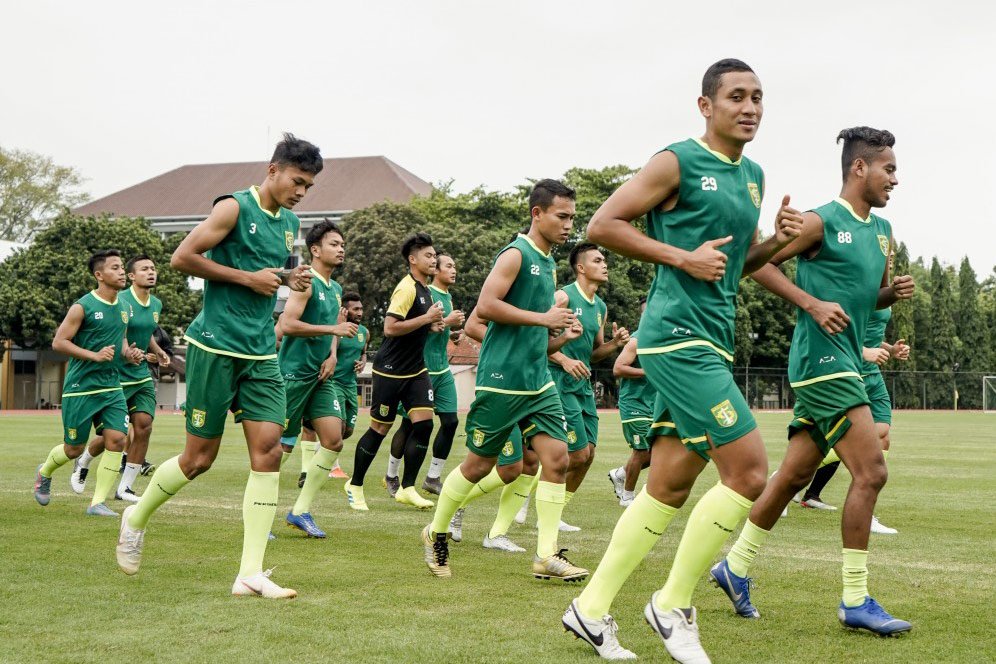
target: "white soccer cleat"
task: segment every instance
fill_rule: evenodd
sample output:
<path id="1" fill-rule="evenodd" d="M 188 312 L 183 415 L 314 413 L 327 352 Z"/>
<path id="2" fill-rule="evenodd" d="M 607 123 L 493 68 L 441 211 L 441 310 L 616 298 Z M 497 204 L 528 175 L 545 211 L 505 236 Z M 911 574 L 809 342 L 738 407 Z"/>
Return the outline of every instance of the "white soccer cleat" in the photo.
<path id="1" fill-rule="evenodd" d="M 232 590 L 232 596 L 259 596 L 270 599 L 289 599 L 297 596 L 296 590 L 280 587 L 269 579 L 274 569 L 269 569 L 251 576 L 243 578 L 238 576 L 233 585 Z"/>
<path id="2" fill-rule="evenodd" d="M 823 502 L 816 499 L 805 499 L 799 503 L 802 507 L 807 508 L 828 511 L 836 511 L 837 507 Z"/>
<path id="3" fill-rule="evenodd" d="M 797 503 L 797 504 L 801 503 L 803 496 L 803 492 L 799 491 L 792 497 L 791 502 Z"/>
<path id="4" fill-rule="evenodd" d="M 126 487 L 123 491 L 116 491 L 115 495 L 115 499 L 133 503 L 137 503 L 140 499 L 140 498 L 130 487 Z"/>
<path id="5" fill-rule="evenodd" d="M 636 654 L 622 647 L 617 638 L 618 626 L 610 615 L 606 615 L 598 620 L 592 620 L 583 616 L 577 608 L 577 599 L 575 599 L 564 613 L 562 623 L 566 631 L 574 634 L 578 638 L 589 644 L 602 659 L 613 661 L 637 660 Z"/>
<path id="6" fill-rule="evenodd" d="M 515 522 L 520 525 L 524 525 L 527 519 L 528 513 L 528 509 L 530 501 L 530 497 L 527 496 L 522 506 L 514 518 Z"/>
<path id="7" fill-rule="evenodd" d="M 627 507 L 633 503 L 635 499 L 635 492 L 630 492 L 624 490 L 622 495 L 619 500 L 619 504 L 623 507 Z"/>
<path id="8" fill-rule="evenodd" d="M 582 529 L 580 527 L 569 524 L 561 520 L 558 528 L 559 532 L 578 532 Z"/>
<path id="9" fill-rule="evenodd" d="M 893 535 L 898 534 L 898 530 L 884 525 L 873 515 L 871 523 L 870 532 L 877 534 Z"/>
<path id="10" fill-rule="evenodd" d="M 781 518 L 784 518 L 788 516 L 788 507 L 786 506 L 783 510 L 781 514 Z"/>
<path id="11" fill-rule="evenodd" d="M 608 473 L 608 477 L 613 486 L 613 490 L 618 500 L 623 498 L 625 482 L 625 467 L 619 467 L 610 470 Z"/>
<path id="12" fill-rule="evenodd" d="M 450 537 L 453 541 L 458 543 L 462 541 L 462 524 L 465 511 L 463 507 L 456 511 L 451 519 L 449 526 Z"/>
<path id="13" fill-rule="evenodd" d="M 697 612 L 694 607 L 684 610 L 675 608 L 665 613 L 655 607 L 655 599 L 658 593 L 654 593 L 644 611 L 646 621 L 662 640 L 669 655 L 680 664 L 711 664 L 711 660 L 701 646 L 697 621 Z"/>
<path id="14" fill-rule="evenodd" d="M 527 551 L 509 539 L 508 536 L 503 534 L 492 538 L 486 536 L 483 541 L 483 548 L 499 550 L 516 553 Z"/>
<path id="15" fill-rule="evenodd" d="M 121 515 L 121 523 L 119 531 L 119 537 L 116 548 L 116 556 L 119 567 L 126 574 L 134 576 L 139 570 L 144 542 L 145 530 L 134 529 L 128 525 L 128 521 L 136 506 L 130 504 Z"/>
<path id="16" fill-rule="evenodd" d="M 70 486 L 73 492 L 77 494 L 82 494 L 85 489 L 85 485 L 88 472 L 88 468 L 82 468 L 79 463 L 79 459 L 78 458 L 74 460 L 73 472 L 70 477 Z"/>

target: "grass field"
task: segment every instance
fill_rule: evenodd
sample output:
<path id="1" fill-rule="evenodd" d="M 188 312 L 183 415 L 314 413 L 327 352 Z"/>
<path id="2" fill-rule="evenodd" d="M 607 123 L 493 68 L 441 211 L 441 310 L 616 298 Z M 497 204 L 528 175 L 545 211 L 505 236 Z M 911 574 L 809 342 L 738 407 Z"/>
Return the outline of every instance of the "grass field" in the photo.
<path id="1" fill-rule="evenodd" d="M 292 602 L 229 597 L 241 546 L 241 502 L 248 464 L 240 429 L 232 425 L 215 467 L 160 510 L 149 525 L 142 571 L 129 579 L 117 569 L 113 552 L 119 521 L 84 516 L 87 501 L 68 490 L 69 465 L 54 474 L 52 504 L 42 509 L 30 495 L 34 469 L 60 437 L 58 416 L 4 415 L 0 421 L 4 460 L 0 468 L 0 546 L 0 662 L 419 662 L 597 662 L 589 647 L 563 633 L 559 617 L 579 588 L 534 580 L 529 574 L 530 555 L 486 551 L 479 546 L 498 502 L 489 498 L 473 504 L 465 522 L 463 543 L 451 545 L 453 579 L 433 579 L 423 564 L 419 531 L 431 516 L 392 503 L 376 479 L 367 483 L 368 514 L 349 511 L 338 480 L 330 480 L 312 511 L 330 539 L 309 540 L 281 524 L 296 495 L 297 457 L 287 463 L 281 485 L 281 505 L 265 564 L 277 567 L 274 580 L 301 593 Z M 752 594 L 764 618 L 752 622 L 734 616 L 724 595 L 702 581 L 696 593 L 703 643 L 716 662 L 994 662 L 994 480 L 996 473 L 995 418 L 977 414 L 897 413 L 888 484 L 876 510 L 883 522 L 900 530 L 899 536 L 872 536 L 869 583 L 875 597 L 893 614 L 913 621 L 916 630 L 901 639 L 885 639 L 844 631 L 835 620 L 840 591 L 839 515 L 790 507 L 752 571 L 759 587 Z M 605 474 L 628 455 L 615 414 L 602 418 L 602 442 L 589 478 L 565 513 L 565 519 L 583 526 L 582 532 L 560 536 L 573 561 L 595 570 L 620 512 Z M 622 643 L 648 661 L 671 661 L 641 616 L 645 601 L 663 582 L 690 507 L 686 507 L 620 594 L 613 609 Z M 163 414 L 157 419 L 149 458 L 160 461 L 181 450 L 182 419 Z M 783 453 L 786 413 L 759 415 L 773 469 Z M 842 470 L 824 492 L 824 499 L 840 506 L 849 478 Z M 513 525 L 512 538 L 531 550 L 535 541 L 532 513 L 528 527 Z M 689 505 L 717 480 L 711 466 L 701 477 Z M 350 469 L 356 436 L 346 443 L 343 467 Z M 465 454 L 460 435 L 450 465 Z M 376 478 L 387 459 L 383 449 L 372 476 Z"/>

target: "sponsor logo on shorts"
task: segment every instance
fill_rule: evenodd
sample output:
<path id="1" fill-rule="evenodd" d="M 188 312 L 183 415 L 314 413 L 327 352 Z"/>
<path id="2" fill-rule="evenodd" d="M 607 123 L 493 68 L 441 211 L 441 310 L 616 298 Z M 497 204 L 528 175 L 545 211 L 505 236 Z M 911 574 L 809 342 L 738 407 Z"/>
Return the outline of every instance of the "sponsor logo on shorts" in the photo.
<path id="1" fill-rule="evenodd" d="M 289 252 L 293 249 L 294 239 L 294 234 L 290 231 L 285 231 L 284 233 L 285 237 L 285 242 L 286 248 Z"/>
<path id="2" fill-rule="evenodd" d="M 514 452 L 514 447 L 512 441 L 508 440 L 503 447 L 501 454 L 507 457 L 513 456 Z"/>
<path id="3" fill-rule="evenodd" d="M 484 444 L 485 438 L 485 433 L 480 430 L 475 430 L 473 434 L 473 442 L 474 446 L 479 448 Z"/>
<path id="4" fill-rule="evenodd" d="M 819 364 L 825 364 L 835 362 L 836 360 L 835 356 L 831 355 L 827 356 L 820 357 Z"/>
<path id="5" fill-rule="evenodd" d="M 385 404 L 383 404 L 379 406 L 379 411 L 380 416 L 385 417 L 389 414 L 389 406 Z"/>
<path id="6" fill-rule="evenodd" d="M 567 432 L 567 439 L 569 444 L 575 444 L 577 441 L 577 436 L 575 431 L 571 430 Z"/>
<path id="7" fill-rule="evenodd" d="M 678 334 L 686 336 L 691 336 L 692 332 L 690 329 L 682 327 L 674 327 L 671 334 Z"/>
<path id="8" fill-rule="evenodd" d="M 72 440 L 76 440 L 77 436 L 77 430 L 74 428 L 69 428 L 68 431 L 68 437 Z"/>
<path id="9" fill-rule="evenodd" d="M 193 426 L 199 428 L 204 426 L 206 419 L 206 412 L 203 410 L 193 409 L 191 413 L 191 422 Z"/>
<path id="10" fill-rule="evenodd" d="M 733 426 L 738 421 L 738 413 L 728 399 L 711 408 L 711 412 L 719 425 L 724 428 Z"/>
<path id="11" fill-rule="evenodd" d="M 755 182 L 747 182 L 747 188 L 749 193 L 752 201 L 756 208 L 761 208 L 761 198 L 758 186 Z"/>

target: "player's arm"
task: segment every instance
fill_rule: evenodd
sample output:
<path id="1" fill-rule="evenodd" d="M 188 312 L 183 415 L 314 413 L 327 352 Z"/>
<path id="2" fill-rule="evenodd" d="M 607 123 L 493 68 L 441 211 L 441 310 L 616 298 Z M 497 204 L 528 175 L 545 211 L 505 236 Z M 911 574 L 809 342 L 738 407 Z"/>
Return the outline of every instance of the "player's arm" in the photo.
<path id="1" fill-rule="evenodd" d="M 168 366 L 170 363 L 170 357 L 157 343 L 154 335 L 150 337 L 149 346 L 150 352 L 145 356 L 148 363 L 156 363 L 162 367 Z"/>
<path id="2" fill-rule="evenodd" d="M 487 330 L 487 321 L 481 318 L 476 307 L 475 307 L 467 318 L 463 330 L 467 336 L 478 343 L 483 343 L 484 338 Z"/>
<path id="3" fill-rule="evenodd" d="M 747 276 L 765 265 L 779 252 L 801 235 L 804 224 L 804 218 L 800 212 L 789 206 L 790 196 L 785 194 L 775 220 L 775 233 L 763 242 L 758 242 L 757 234 L 748 250 L 741 276 Z"/>
<path id="4" fill-rule="evenodd" d="M 589 222 L 587 234 L 589 240 L 619 254 L 642 261 L 675 267 L 700 280 L 717 281 L 723 277 L 727 256 L 716 248 L 732 240 L 732 236 L 707 241 L 691 252 L 652 239 L 633 226 L 632 222 L 677 195 L 680 183 L 680 169 L 677 157 L 673 152 L 664 151 L 657 154 L 631 179 L 618 188 L 600 207 Z"/>
<path id="5" fill-rule="evenodd" d="M 912 276 L 908 275 L 897 276 L 893 277 L 890 284 L 889 275 L 889 268 L 887 260 L 876 305 L 876 309 L 882 309 L 890 306 L 900 299 L 912 299 L 915 289 L 915 285 Z M 892 238 L 890 234 L 890 252 L 892 245 Z"/>
<path id="6" fill-rule="evenodd" d="M 82 306 L 75 302 L 70 308 L 55 334 L 52 344 L 53 350 L 77 359 L 96 362 L 106 362 L 114 360 L 117 352 L 116 346 L 112 345 L 107 346 L 96 352 L 79 347 L 73 341 L 83 322 L 85 314 Z"/>
<path id="7" fill-rule="evenodd" d="M 617 350 L 624 347 L 630 339 L 628 329 L 619 326 L 613 321 L 612 328 L 612 336 L 610 340 L 605 341 L 604 336 L 604 327 L 600 328 L 596 337 L 591 359 L 593 363 L 607 357 Z"/>
<path id="8" fill-rule="evenodd" d="M 873 363 L 879 366 L 883 366 L 890 358 L 890 352 L 882 347 L 874 348 L 862 347 L 862 356 L 863 360 Z"/>
<path id="9" fill-rule="evenodd" d="M 643 368 L 631 366 L 637 357 L 637 340 L 634 338 L 630 338 L 616 359 L 613 366 L 613 375 L 617 378 L 626 378 L 635 379 L 646 377 Z"/>
<path id="10" fill-rule="evenodd" d="M 144 352 L 137 348 L 137 344 L 133 343 L 129 344 L 126 333 L 122 335 L 121 352 L 121 356 L 128 364 L 137 365 L 146 359 Z"/>
<path id="11" fill-rule="evenodd" d="M 518 308 L 503 300 L 517 276 L 521 265 L 521 252 L 513 247 L 500 255 L 484 283 L 478 301 L 477 308 L 479 316 L 486 320 L 508 325 L 531 326 L 545 327 L 554 330 L 561 330 L 572 324 L 575 318 L 572 311 L 556 304 L 546 312 L 535 312 Z"/>
<path id="12" fill-rule="evenodd" d="M 291 291 L 283 312 L 280 318 L 280 328 L 283 335 L 298 337 L 341 336 L 354 337 L 358 328 L 356 324 L 347 322 L 341 322 L 334 325 L 316 325 L 306 322 L 301 319 L 312 293 L 310 283 L 305 291 Z"/>
<path id="13" fill-rule="evenodd" d="M 409 320 L 404 320 L 414 303 L 416 292 L 414 284 L 406 281 L 399 285 L 394 291 L 385 316 L 383 328 L 385 337 L 396 337 L 408 334 L 426 325 L 441 323 L 443 319 L 442 304 L 438 302 L 433 303 L 425 314 Z"/>

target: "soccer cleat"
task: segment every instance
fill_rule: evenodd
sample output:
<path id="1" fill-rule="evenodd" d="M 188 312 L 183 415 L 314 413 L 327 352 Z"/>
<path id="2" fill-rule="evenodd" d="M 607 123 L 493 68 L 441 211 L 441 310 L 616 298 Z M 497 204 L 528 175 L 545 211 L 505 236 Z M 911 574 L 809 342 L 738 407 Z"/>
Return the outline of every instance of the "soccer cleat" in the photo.
<path id="1" fill-rule="evenodd" d="M 449 526 L 450 538 L 455 542 L 462 542 L 462 526 L 465 510 L 461 508 L 456 511 L 451 519 Z"/>
<path id="2" fill-rule="evenodd" d="M 562 623 L 566 631 L 589 644 L 602 659 L 612 661 L 637 660 L 636 654 L 622 647 L 617 638 L 618 626 L 610 615 L 606 615 L 598 620 L 593 620 L 583 617 L 577 606 L 577 599 L 574 599 L 562 617 Z"/>
<path id="3" fill-rule="evenodd" d="M 532 569 L 533 577 L 541 580 L 558 579 L 568 582 L 582 581 L 589 575 L 589 571 L 574 565 L 563 555 L 568 549 L 561 549 L 556 553 L 541 559 L 535 555 Z"/>
<path id="4" fill-rule="evenodd" d="M 528 514 L 528 509 L 530 501 L 530 498 L 527 496 L 522 506 L 514 518 L 515 522 L 520 525 L 524 525 L 526 521 Z"/>
<path id="5" fill-rule="evenodd" d="M 347 496 L 349 506 L 353 509 L 359 511 L 370 511 L 365 501 L 363 487 L 352 485 L 347 482 L 344 486 L 344 490 Z"/>
<path id="6" fill-rule="evenodd" d="M 40 472 L 42 465 L 39 465 L 36 470 L 36 476 L 33 489 L 35 499 L 40 505 L 44 506 L 49 505 L 51 493 L 51 478 L 43 477 Z"/>
<path id="7" fill-rule="evenodd" d="M 753 583 L 751 577 L 739 577 L 731 571 L 725 558 L 710 569 L 711 583 L 724 591 L 733 604 L 733 608 L 738 615 L 747 618 L 759 618 L 760 614 L 751 602 L 749 592 Z"/>
<path id="8" fill-rule="evenodd" d="M 889 614 L 870 596 L 866 596 L 863 604 L 855 607 L 846 607 L 842 602 L 838 610 L 838 619 L 843 626 L 853 629 L 862 629 L 884 637 L 910 631 L 914 627 L 907 621 L 895 618 Z"/>
<path id="9" fill-rule="evenodd" d="M 427 476 L 424 480 L 421 488 L 429 493 L 439 496 L 442 489 L 442 482 L 440 478 L 431 478 Z"/>
<path id="10" fill-rule="evenodd" d="M 268 541 L 272 541 L 277 539 L 276 535 L 271 531 L 268 534 L 267 539 Z"/>
<path id="11" fill-rule="evenodd" d="M 129 487 L 122 492 L 118 491 L 115 492 L 115 499 L 124 501 L 129 502 L 136 503 L 140 500 L 140 496 L 139 496 Z"/>
<path id="12" fill-rule="evenodd" d="M 414 486 L 399 489 L 395 495 L 396 502 L 403 504 L 409 505 L 421 510 L 425 510 L 430 509 L 434 506 L 433 502 L 422 497 L 417 491 Z"/>
<path id="13" fill-rule="evenodd" d="M 155 470 L 157 466 L 155 463 L 151 463 L 147 461 L 143 461 L 140 470 L 140 475 L 145 476 L 151 475 Z"/>
<path id="14" fill-rule="evenodd" d="M 884 525 L 873 515 L 870 528 L 870 533 L 890 535 L 898 534 L 898 530 Z"/>
<path id="15" fill-rule="evenodd" d="M 385 476 L 382 481 L 382 485 L 386 488 L 388 493 L 392 498 L 396 498 L 396 495 L 400 488 L 400 479 L 397 477 L 392 478 L 388 476 Z"/>
<path id="16" fill-rule="evenodd" d="M 608 477 L 613 486 L 613 490 L 618 500 L 623 498 L 625 480 L 625 469 L 622 467 L 611 469 L 608 473 Z"/>
<path id="17" fill-rule="evenodd" d="M 558 528 L 560 532 L 577 532 L 581 530 L 581 528 L 567 523 L 561 520 Z"/>
<path id="18" fill-rule="evenodd" d="M 486 536 L 483 541 L 483 548 L 499 550 L 516 553 L 527 551 L 509 539 L 507 535 L 503 534 L 493 538 Z"/>
<path id="19" fill-rule="evenodd" d="M 329 473 L 329 478 L 336 479 L 349 479 L 349 477 L 342 469 L 337 460 Z"/>
<path id="20" fill-rule="evenodd" d="M 782 518 L 784 518 L 788 516 L 788 507 L 786 506 L 783 510 L 780 516 Z"/>
<path id="21" fill-rule="evenodd" d="M 307 512 L 295 516 L 292 512 L 288 512 L 286 519 L 287 524 L 291 527 L 296 528 L 306 533 L 308 537 L 317 538 L 326 538 L 326 533 L 316 525 L 311 514 Z"/>
<path id="22" fill-rule="evenodd" d="M 791 502 L 797 503 L 797 504 L 801 503 L 801 502 L 803 498 L 803 492 L 799 491 L 792 497 Z"/>
<path id="23" fill-rule="evenodd" d="M 448 558 L 449 556 L 447 538 L 447 533 L 439 533 L 434 535 L 430 532 L 431 524 L 425 527 L 422 532 L 422 540 L 424 548 L 425 557 L 425 561 L 431 573 L 437 577 L 451 577 L 451 572 Z"/>
<path id="24" fill-rule="evenodd" d="M 84 492 L 86 480 L 89 469 L 80 467 L 78 457 L 74 462 L 74 466 L 73 471 L 70 477 L 70 485 L 73 492 L 80 494 Z"/>
<path id="25" fill-rule="evenodd" d="M 118 514 L 109 508 L 103 503 L 100 503 L 88 506 L 84 513 L 90 516 L 113 517 L 117 518 Z"/>
<path id="26" fill-rule="evenodd" d="M 307 474 L 305 471 L 302 471 L 299 476 L 297 483 L 298 488 L 303 488 L 304 484 L 306 480 Z"/>
<path id="27" fill-rule="evenodd" d="M 130 504 L 121 515 L 121 522 L 116 550 L 117 563 L 122 571 L 130 576 L 138 572 L 141 560 L 145 531 L 132 528 L 128 525 L 129 518 L 136 506 Z"/>
<path id="28" fill-rule="evenodd" d="M 619 504 L 623 507 L 627 507 L 632 504 L 635 499 L 635 492 L 629 492 L 624 490 L 622 495 L 619 500 Z"/>
<path id="29" fill-rule="evenodd" d="M 680 664 L 711 664 L 711 660 L 702 648 L 696 619 L 697 613 L 695 608 L 683 609 L 675 608 L 665 613 L 656 608 L 655 599 L 658 593 L 655 592 L 644 610 L 644 618 L 662 640 L 669 655 Z"/>
<path id="30" fill-rule="evenodd" d="M 829 511 L 836 511 L 837 507 L 823 502 L 815 498 L 803 499 L 799 504 L 805 508 Z"/>
<path id="31" fill-rule="evenodd" d="M 232 591 L 232 596 L 259 596 L 270 599 L 289 599 L 297 596 L 296 590 L 281 587 L 270 580 L 273 569 L 269 569 L 260 573 L 244 578 L 238 577 L 233 584 Z"/>

